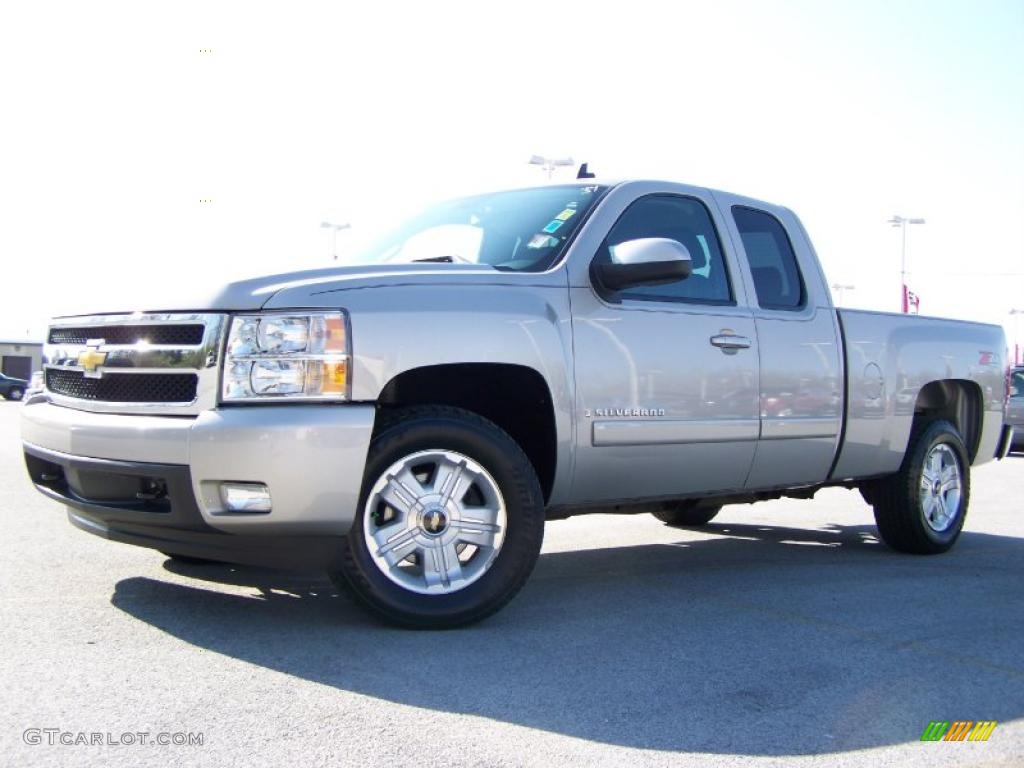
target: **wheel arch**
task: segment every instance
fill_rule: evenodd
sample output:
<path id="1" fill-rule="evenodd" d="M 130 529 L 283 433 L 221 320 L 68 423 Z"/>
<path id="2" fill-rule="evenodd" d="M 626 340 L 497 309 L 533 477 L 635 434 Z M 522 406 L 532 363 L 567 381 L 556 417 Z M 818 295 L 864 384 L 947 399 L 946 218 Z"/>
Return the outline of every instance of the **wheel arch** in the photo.
<path id="1" fill-rule="evenodd" d="M 983 395 L 980 387 L 976 382 L 962 379 L 944 379 L 930 382 L 921 388 L 917 396 L 914 409 L 914 425 L 924 420 L 930 421 L 940 419 L 947 420 L 955 426 L 962 439 L 972 465 L 977 457 L 981 437 L 983 414 Z"/>
<path id="2" fill-rule="evenodd" d="M 552 395 L 545 379 L 538 371 L 528 366 L 508 363 L 452 363 L 411 368 L 396 375 L 386 383 L 377 400 L 379 407 L 386 409 L 418 405 L 448 405 L 471 411 L 497 424 L 515 440 L 527 455 L 537 474 L 546 503 L 550 498 L 558 466 L 558 439 Z"/>

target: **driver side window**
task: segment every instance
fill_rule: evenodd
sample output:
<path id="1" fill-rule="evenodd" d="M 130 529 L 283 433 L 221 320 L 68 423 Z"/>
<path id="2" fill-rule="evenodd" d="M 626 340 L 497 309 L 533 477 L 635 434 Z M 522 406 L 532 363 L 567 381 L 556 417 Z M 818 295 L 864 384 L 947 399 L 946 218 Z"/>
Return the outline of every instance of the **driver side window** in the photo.
<path id="1" fill-rule="evenodd" d="M 733 296 L 718 236 L 706 207 L 698 199 L 674 195 L 649 195 L 634 202 L 622 215 L 610 231 L 596 258 L 598 264 L 611 262 L 610 248 L 628 240 L 657 237 L 674 239 L 684 245 L 691 255 L 693 267 L 690 277 L 667 284 L 631 287 L 618 294 L 622 299 L 720 304 L 734 304 Z"/>

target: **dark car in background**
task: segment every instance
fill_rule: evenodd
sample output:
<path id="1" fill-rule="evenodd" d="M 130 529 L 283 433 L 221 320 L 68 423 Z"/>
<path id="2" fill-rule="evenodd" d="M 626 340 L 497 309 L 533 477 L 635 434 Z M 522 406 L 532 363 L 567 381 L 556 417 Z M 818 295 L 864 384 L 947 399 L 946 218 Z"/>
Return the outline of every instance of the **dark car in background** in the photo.
<path id="1" fill-rule="evenodd" d="M 8 400 L 20 401 L 28 388 L 28 381 L 22 379 L 10 377 L 0 373 L 0 395 Z"/>
<path id="2" fill-rule="evenodd" d="M 1024 365 L 1013 369 L 1011 373 L 1010 388 L 1010 398 L 1007 405 L 1005 423 L 1014 427 L 1014 435 L 1010 450 L 1014 452 L 1024 452 Z"/>

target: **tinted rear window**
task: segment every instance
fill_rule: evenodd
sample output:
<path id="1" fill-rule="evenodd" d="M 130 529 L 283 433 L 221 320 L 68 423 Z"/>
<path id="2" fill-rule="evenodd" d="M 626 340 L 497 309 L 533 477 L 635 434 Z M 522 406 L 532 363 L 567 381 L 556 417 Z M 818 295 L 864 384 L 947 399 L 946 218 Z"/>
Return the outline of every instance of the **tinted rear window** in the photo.
<path id="1" fill-rule="evenodd" d="M 788 236 L 782 224 L 772 215 L 756 209 L 735 206 L 732 211 L 749 263 L 759 306 L 763 308 L 788 310 L 801 308 L 805 302 L 805 293 L 795 254 Z"/>

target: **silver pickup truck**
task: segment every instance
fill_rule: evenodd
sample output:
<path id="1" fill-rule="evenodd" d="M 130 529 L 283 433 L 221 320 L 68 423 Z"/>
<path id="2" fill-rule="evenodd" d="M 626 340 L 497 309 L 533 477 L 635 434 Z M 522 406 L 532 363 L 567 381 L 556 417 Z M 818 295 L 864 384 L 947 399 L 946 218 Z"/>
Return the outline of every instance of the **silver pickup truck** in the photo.
<path id="1" fill-rule="evenodd" d="M 655 181 L 584 182 L 494 193 L 446 202 L 394 227 L 347 266 L 266 277 L 132 311 L 57 318 L 49 330 L 44 391 L 26 399 L 21 427 L 28 473 L 40 492 L 68 506 L 72 524 L 102 537 L 156 549 L 176 557 L 327 571 L 378 614 L 403 626 L 440 627 L 472 623 L 498 610 L 521 588 L 539 557 L 545 521 L 588 512 L 650 512 L 671 526 L 703 526 L 726 504 L 812 494 L 826 485 L 858 489 L 872 507 L 881 537 L 896 551 L 942 553 L 955 543 L 967 514 L 971 467 L 1005 454 L 1013 433 L 1002 422 L 1007 395 L 1006 340 L 995 325 L 835 309 L 815 253 L 800 220 L 786 208 L 718 191 Z"/>

